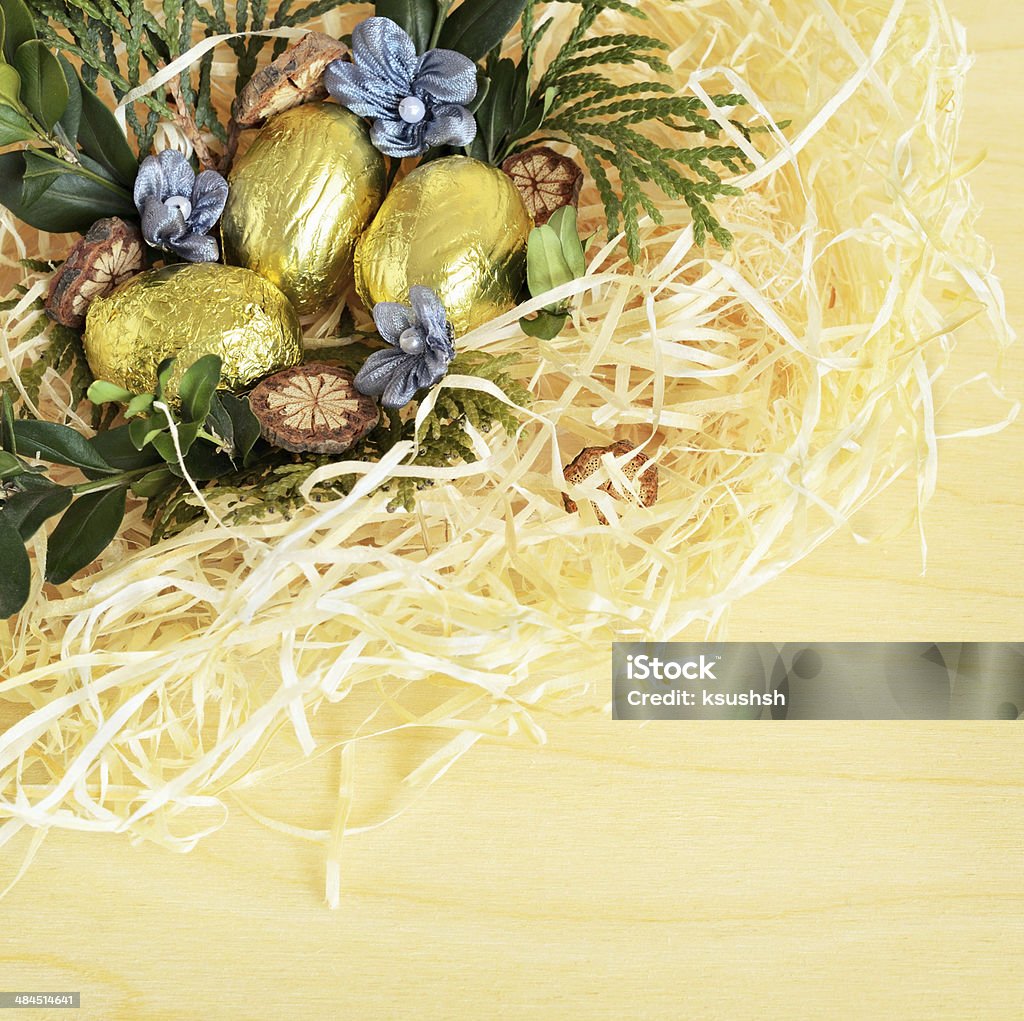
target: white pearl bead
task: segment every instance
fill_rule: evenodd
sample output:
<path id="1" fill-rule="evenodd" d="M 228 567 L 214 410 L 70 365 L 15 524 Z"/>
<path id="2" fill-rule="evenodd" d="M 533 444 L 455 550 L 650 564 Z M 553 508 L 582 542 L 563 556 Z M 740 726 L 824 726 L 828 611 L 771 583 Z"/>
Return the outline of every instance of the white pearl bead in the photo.
<path id="1" fill-rule="evenodd" d="M 410 124 L 416 124 L 422 122 L 426 114 L 425 104 L 418 97 L 412 96 L 407 96 L 401 100 L 398 110 L 402 120 Z"/>
<path id="2" fill-rule="evenodd" d="M 410 327 L 401 334 L 399 340 L 399 346 L 404 353 L 411 354 L 418 354 L 422 352 L 424 345 L 422 338 L 415 329 Z"/>
<path id="3" fill-rule="evenodd" d="M 180 196 L 173 196 L 166 200 L 165 204 L 168 209 L 179 211 L 184 219 L 187 220 L 191 214 L 192 210 L 192 206 L 190 202 L 187 198 Z"/>

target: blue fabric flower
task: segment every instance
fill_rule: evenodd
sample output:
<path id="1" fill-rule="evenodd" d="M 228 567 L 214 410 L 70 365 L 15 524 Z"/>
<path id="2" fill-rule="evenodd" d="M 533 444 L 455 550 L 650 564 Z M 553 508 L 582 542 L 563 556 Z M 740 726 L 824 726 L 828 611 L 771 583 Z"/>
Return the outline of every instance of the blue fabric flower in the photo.
<path id="1" fill-rule="evenodd" d="M 465 104 L 474 100 L 477 90 L 476 66 L 470 59 L 454 51 L 434 48 L 417 58 L 415 46 L 409 35 L 389 18 L 372 17 L 361 22 L 352 33 L 352 63 L 336 59 L 325 70 L 324 81 L 330 95 L 360 117 L 372 118 L 371 141 L 380 151 L 394 158 L 418 156 L 434 145 L 467 146 L 473 141 L 478 126 Z"/>
<path id="2" fill-rule="evenodd" d="M 443 304 L 435 291 L 423 286 L 413 286 L 409 288 L 410 305 L 392 302 L 380 302 L 373 308 L 373 317 L 380 335 L 391 347 L 372 353 L 355 377 L 355 388 L 365 395 L 378 398 L 384 408 L 397 409 L 406 405 L 418 391 L 434 386 L 443 378 L 454 355 L 453 332 Z"/>
<path id="3" fill-rule="evenodd" d="M 216 262 L 219 257 L 218 241 L 209 234 L 223 212 L 228 194 L 228 183 L 218 172 L 207 170 L 196 176 L 187 159 L 176 150 L 165 150 L 154 156 L 147 157 L 140 166 L 134 189 L 134 200 L 140 214 L 143 237 L 151 246 L 175 253 L 190 262 Z"/>

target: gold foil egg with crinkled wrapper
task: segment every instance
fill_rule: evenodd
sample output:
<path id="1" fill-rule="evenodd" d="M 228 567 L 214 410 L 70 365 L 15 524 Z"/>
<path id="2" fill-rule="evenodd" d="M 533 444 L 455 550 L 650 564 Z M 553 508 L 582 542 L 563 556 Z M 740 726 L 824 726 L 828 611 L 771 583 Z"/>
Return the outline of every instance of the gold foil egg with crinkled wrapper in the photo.
<path id="1" fill-rule="evenodd" d="M 138 274 L 109 294 L 94 300 L 88 310 L 83 343 L 88 362 L 94 376 L 139 393 L 153 392 L 159 363 L 172 356 L 177 359 L 166 395 L 173 401 L 180 377 L 192 362 L 209 353 L 222 357 L 222 387 L 239 390 L 273 372 L 298 364 L 303 358 L 302 333 L 297 313 L 282 293 L 268 281 L 247 269 L 207 263 L 170 266 Z"/>
<path id="2" fill-rule="evenodd" d="M 504 172 L 468 157 L 452 156 L 419 166 L 392 189 L 355 249 L 355 277 L 358 294 L 369 310 L 380 301 L 408 302 L 409 286 L 428 286 L 439 294 L 457 336 L 461 335 L 513 308 L 525 280 L 526 248 L 532 221 L 518 190 Z"/>
<path id="3" fill-rule="evenodd" d="M 315 313 L 331 305 L 351 282 L 353 253 L 356 242 L 377 211 L 385 194 L 386 176 L 384 157 L 372 144 L 365 123 L 349 111 L 335 104 L 317 103 L 300 106 L 273 117 L 235 163 L 229 175 L 229 194 L 220 225 L 225 262 L 251 269 L 278 286 L 301 315 Z"/>

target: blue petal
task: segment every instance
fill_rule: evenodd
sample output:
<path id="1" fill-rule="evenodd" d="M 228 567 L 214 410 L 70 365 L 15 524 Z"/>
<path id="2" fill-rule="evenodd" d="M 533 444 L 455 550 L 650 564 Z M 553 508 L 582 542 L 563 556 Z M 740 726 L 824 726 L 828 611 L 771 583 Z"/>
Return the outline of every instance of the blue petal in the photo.
<path id="1" fill-rule="evenodd" d="M 395 98 L 393 90 L 383 84 L 367 78 L 354 64 L 338 59 L 330 63 L 324 73 L 324 83 L 330 95 L 341 104 L 359 117 L 383 117 L 394 116 L 397 108 L 397 103 L 402 97 Z"/>
<path id="2" fill-rule="evenodd" d="M 155 197 L 150 197 L 146 202 L 141 212 L 142 233 L 146 241 L 154 247 L 167 248 L 170 243 L 187 235 L 187 228 L 184 218 L 179 210 L 169 208 L 165 203 Z"/>
<path id="3" fill-rule="evenodd" d="M 179 240 L 171 242 L 169 248 L 188 261 L 193 263 L 206 262 L 216 262 L 219 257 L 219 247 L 216 238 L 203 234 L 189 234 Z"/>
<path id="4" fill-rule="evenodd" d="M 466 107 L 452 104 L 434 106 L 431 111 L 432 115 L 425 132 L 424 139 L 428 147 L 443 145 L 464 146 L 469 145 L 476 136 L 477 126 L 474 117 Z"/>
<path id="5" fill-rule="evenodd" d="M 371 142 L 380 151 L 386 155 L 397 158 L 403 158 L 421 155 L 428 147 L 423 140 L 425 122 L 413 125 L 401 120 L 377 119 L 371 127 Z"/>
<path id="6" fill-rule="evenodd" d="M 420 285 L 414 285 L 409 288 L 409 299 L 417 320 L 426 330 L 440 329 L 444 332 L 447 322 L 447 313 L 443 303 L 440 298 L 433 289 Z"/>
<path id="7" fill-rule="evenodd" d="M 427 97 L 437 103 L 467 104 L 475 98 L 477 91 L 477 78 L 476 65 L 462 54 L 447 49 L 435 49 L 427 52 L 419 60 L 413 83 L 414 93 L 422 98 Z"/>
<path id="8" fill-rule="evenodd" d="M 416 393 L 420 389 L 411 372 L 399 371 L 392 378 L 381 395 L 381 405 L 385 408 L 394 410 L 402 408 L 412 400 Z"/>
<path id="9" fill-rule="evenodd" d="M 374 306 L 372 314 L 377 329 L 383 339 L 393 345 L 398 345 L 401 334 L 412 325 L 409 307 L 400 303 L 392 302 L 379 302 Z"/>
<path id="10" fill-rule="evenodd" d="M 192 211 L 187 222 L 192 233 L 208 234 L 223 212 L 228 194 L 228 183 L 218 172 L 209 170 L 199 173 L 192 191 Z"/>
<path id="11" fill-rule="evenodd" d="M 140 165 L 134 185 L 134 202 L 141 215 L 151 199 L 161 202 L 164 196 L 164 175 L 159 162 L 155 156 L 148 156 Z"/>
<path id="12" fill-rule="evenodd" d="M 371 17 L 358 24 L 353 32 L 352 53 L 356 65 L 367 79 L 373 79 L 388 87 L 401 98 L 410 94 L 413 79 L 418 63 L 414 44 L 409 35 L 390 19 L 382 17 Z"/>
<path id="13" fill-rule="evenodd" d="M 186 157 L 176 150 L 162 150 L 155 158 L 159 164 L 163 175 L 164 193 L 160 197 L 165 200 L 170 197 L 175 196 L 190 197 L 193 190 L 195 179 L 194 171 Z"/>
<path id="14" fill-rule="evenodd" d="M 375 352 L 370 355 L 355 377 L 354 384 L 357 390 L 367 396 L 377 397 L 382 394 L 395 373 L 401 370 L 409 361 L 413 357 L 395 348 L 387 348 Z"/>

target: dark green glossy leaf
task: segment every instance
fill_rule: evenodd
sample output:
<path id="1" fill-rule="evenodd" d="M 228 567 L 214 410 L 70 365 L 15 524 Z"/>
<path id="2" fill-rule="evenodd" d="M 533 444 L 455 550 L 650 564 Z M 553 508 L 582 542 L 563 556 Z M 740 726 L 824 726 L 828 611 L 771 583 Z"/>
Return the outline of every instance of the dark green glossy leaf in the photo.
<path id="1" fill-rule="evenodd" d="M 0 480 L 6 480 L 25 473 L 26 467 L 22 461 L 14 454 L 5 450 L 0 450 Z"/>
<path id="2" fill-rule="evenodd" d="M 550 340 L 557 336 L 563 328 L 567 319 L 567 313 L 552 313 L 542 309 L 534 319 L 520 318 L 520 326 L 527 335 L 541 339 Z"/>
<path id="3" fill-rule="evenodd" d="M 418 54 L 424 53 L 429 44 L 436 18 L 437 6 L 434 0 L 379 0 L 375 5 L 376 16 L 389 18 L 407 32 L 413 40 Z"/>
<path id="4" fill-rule="evenodd" d="M 130 425 L 126 424 L 99 433 L 88 441 L 106 463 L 121 471 L 129 471 L 159 463 L 160 457 L 150 446 L 141 451 L 136 448 L 129 434 Z"/>
<path id="5" fill-rule="evenodd" d="M 14 429 L 15 420 L 13 406 L 9 394 L 4 390 L 0 395 L 0 448 L 13 454 L 17 454 L 17 447 Z"/>
<path id="6" fill-rule="evenodd" d="M 10 107 L 0 105 L 0 146 L 5 146 L 13 143 L 30 140 L 36 137 L 35 133 L 27 120 L 16 110 Z M 7 65 L 0 65 L 1 70 Z"/>
<path id="7" fill-rule="evenodd" d="M 72 428 L 55 423 L 32 420 L 19 420 L 14 423 L 14 432 L 21 455 L 53 463 L 64 464 L 108 474 L 115 471 L 100 455 L 85 437 Z"/>
<path id="8" fill-rule="evenodd" d="M 67 105 L 59 123 L 69 144 L 74 145 L 77 141 L 82 112 L 82 101 L 81 82 L 73 66 L 64 55 L 58 54 L 58 59 L 67 84 L 69 96 Z"/>
<path id="9" fill-rule="evenodd" d="M 94 561 L 116 536 L 124 517 L 128 487 L 123 485 L 115 488 L 82 495 L 68 508 L 49 538 L 46 580 L 53 584 L 62 584 Z"/>
<path id="10" fill-rule="evenodd" d="M 195 442 L 185 457 L 185 466 L 190 476 L 197 481 L 206 481 L 224 476 L 235 470 L 235 465 L 227 454 L 219 451 L 209 442 Z M 184 475 L 180 463 L 168 463 L 168 470 L 178 477 L 183 479 Z"/>
<path id="11" fill-rule="evenodd" d="M 133 186 L 138 170 L 138 160 L 131 148 L 120 125 L 110 110 L 86 84 L 80 82 L 81 120 L 78 135 L 78 143 L 86 154 L 106 168 L 119 183 L 127 187 Z M 133 203 L 130 215 L 138 215 Z"/>
<path id="12" fill-rule="evenodd" d="M 140 498 L 149 499 L 158 495 L 167 489 L 169 485 L 176 481 L 176 477 L 167 467 L 161 467 L 143 476 L 132 483 L 131 488 L 133 494 Z"/>
<path id="13" fill-rule="evenodd" d="M 41 489 L 29 489 L 14 493 L 8 499 L 3 509 L 3 516 L 17 529 L 23 541 L 27 542 L 48 519 L 62 513 L 72 501 L 72 492 L 68 487 L 53 486 Z"/>
<path id="14" fill-rule="evenodd" d="M 3 566 L 0 572 L 0 619 L 5 619 L 19 612 L 25 604 L 29 596 L 31 583 L 31 568 L 29 558 L 20 535 L 15 526 L 8 521 L 5 515 L 0 515 L 0 562 Z"/>
<path id="15" fill-rule="evenodd" d="M 44 179 L 49 184 L 39 195 L 31 191 L 27 199 L 23 194 L 26 165 L 25 153 L 10 152 L 0 155 L 0 202 L 26 223 L 38 229 L 53 233 L 84 232 L 98 219 L 107 216 L 135 216 L 137 212 L 126 191 L 116 191 L 88 178 L 69 170 Z M 34 158 L 32 171 L 37 170 Z"/>
<path id="16" fill-rule="evenodd" d="M 162 360 L 157 368 L 156 385 L 154 390 L 154 394 L 157 400 L 162 400 L 164 391 L 173 373 L 174 364 L 176 359 L 173 357 Z"/>
<path id="17" fill-rule="evenodd" d="M 503 41 L 505 37 L 518 21 L 525 6 L 525 0 L 471 0 L 460 5 L 447 19 L 439 34 L 438 47 L 459 51 L 475 62 L 481 59 Z"/>
<path id="18" fill-rule="evenodd" d="M 69 89 L 61 64 L 43 42 L 33 39 L 20 44 L 11 62 L 22 78 L 21 100 L 46 129 L 52 128 L 62 117 L 68 105 Z"/>
<path id="19" fill-rule="evenodd" d="M 166 463 L 173 467 L 179 464 L 179 448 L 182 456 L 187 454 L 195 442 L 202 425 L 200 422 L 182 422 L 176 424 L 177 444 L 169 431 L 162 431 L 151 439 L 151 443 Z"/>
<path id="20" fill-rule="evenodd" d="M 31 13 L 24 0 L 0 0 L 0 8 L 4 15 L 5 32 L 3 42 L 3 53 L 6 60 L 11 63 L 18 48 L 25 42 L 36 38 L 36 34 Z"/>
<path id="21" fill-rule="evenodd" d="M 220 381 L 222 361 L 218 355 L 206 355 L 196 360 L 184 373 L 179 384 L 179 395 L 182 418 L 188 422 L 204 422 L 209 414 L 212 401 L 217 387 Z"/>
<path id="22" fill-rule="evenodd" d="M 225 409 L 231 417 L 233 434 L 233 452 L 236 460 L 241 459 L 247 466 L 252 451 L 261 434 L 260 423 L 251 410 L 248 400 L 224 393 L 221 398 Z"/>

